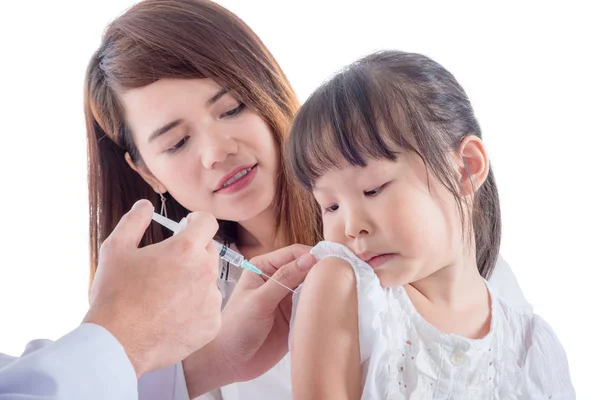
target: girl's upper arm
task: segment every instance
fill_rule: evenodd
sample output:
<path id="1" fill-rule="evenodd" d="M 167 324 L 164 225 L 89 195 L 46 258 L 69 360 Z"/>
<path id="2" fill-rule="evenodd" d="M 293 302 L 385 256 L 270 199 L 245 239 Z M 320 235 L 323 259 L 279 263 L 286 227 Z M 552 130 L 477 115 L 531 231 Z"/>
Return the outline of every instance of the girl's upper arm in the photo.
<path id="1" fill-rule="evenodd" d="M 294 399 L 329 399 L 354 400 L 361 398 L 360 359 L 358 328 L 358 306 L 356 278 L 352 269 L 347 262 L 338 258 L 327 258 L 320 261 L 312 268 L 303 285 L 295 318 L 292 336 L 292 386 Z"/>
<path id="2" fill-rule="evenodd" d="M 527 339 L 531 344 L 527 354 L 524 367 L 526 387 L 522 394 L 524 398 L 549 398 L 563 400 L 572 400 L 576 398 L 574 389 L 571 381 L 568 361 L 565 351 L 553 330 L 541 317 L 535 315 L 531 322 L 531 337 Z"/>

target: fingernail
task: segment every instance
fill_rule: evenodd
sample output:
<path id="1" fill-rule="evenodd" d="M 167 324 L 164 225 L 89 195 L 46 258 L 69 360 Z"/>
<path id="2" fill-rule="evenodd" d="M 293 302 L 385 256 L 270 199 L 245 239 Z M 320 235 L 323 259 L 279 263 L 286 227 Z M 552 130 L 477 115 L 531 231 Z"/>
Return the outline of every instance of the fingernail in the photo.
<path id="1" fill-rule="evenodd" d="M 136 210 L 141 208 L 145 206 L 145 205 L 150 202 L 147 200 L 141 199 L 143 200 L 139 200 L 132 206 L 131 210 Z"/>
<path id="2" fill-rule="evenodd" d="M 179 231 L 183 230 L 187 225 L 189 217 L 184 217 L 179 223 Z"/>
<path id="3" fill-rule="evenodd" d="M 314 256 L 309 253 L 307 253 L 303 255 L 298 259 L 297 264 L 299 269 L 304 271 L 308 270 L 313 267 L 316 263 L 316 260 Z"/>

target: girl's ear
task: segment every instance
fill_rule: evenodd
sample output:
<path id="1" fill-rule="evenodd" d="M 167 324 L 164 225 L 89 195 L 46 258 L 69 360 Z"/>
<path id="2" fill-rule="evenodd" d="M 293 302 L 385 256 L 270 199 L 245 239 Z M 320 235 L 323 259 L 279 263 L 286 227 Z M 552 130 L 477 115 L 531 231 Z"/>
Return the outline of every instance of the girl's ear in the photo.
<path id="1" fill-rule="evenodd" d="M 489 160 L 487 152 L 481 139 L 473 135 L 464 138 L 457 153 L 459 166 L 460 186 L 463 195 L 470 196 L 475 194 L 487 178 L 489 171 Z"/>
<path id="2" fill-rule="evenodd" d="M 132 160 L 128 152 L 125 153 L 125 158 L 129 166 L 135 171 L 143 178 L 146 183 L 152 187 L 155 192 L 160 193 L 164 193 L 168 190 L 162 184 L 149 170 L 146 166 L 137 166 Z"/>

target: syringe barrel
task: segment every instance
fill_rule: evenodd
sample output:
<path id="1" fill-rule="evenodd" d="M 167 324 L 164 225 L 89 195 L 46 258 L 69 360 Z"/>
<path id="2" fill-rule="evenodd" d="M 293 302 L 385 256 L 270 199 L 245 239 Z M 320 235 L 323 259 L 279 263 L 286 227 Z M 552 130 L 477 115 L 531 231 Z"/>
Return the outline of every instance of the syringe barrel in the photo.
<path id="1" fill-rule="evenodd" d="M 243 256 L 230 249 L 226 246 L 216 241 L 213 241 L 219 253 L 220 258 L 236 266 L 240 267 L 244 260 Z"/>

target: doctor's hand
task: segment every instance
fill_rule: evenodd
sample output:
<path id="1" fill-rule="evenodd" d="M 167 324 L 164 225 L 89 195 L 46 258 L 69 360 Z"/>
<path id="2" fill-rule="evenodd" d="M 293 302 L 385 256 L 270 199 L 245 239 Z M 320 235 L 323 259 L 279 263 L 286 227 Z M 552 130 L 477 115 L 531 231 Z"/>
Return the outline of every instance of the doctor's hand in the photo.
<path id="1" fill-rule="evenodd" d="M 90 308 L 83 322 L 96 324 L 104 327 L 122 344 L 138 376 L 146 372 L 168 366 L 180 361 L 215 338 L 221 326 L 221 295 L 216 284 L 219 257 L 211 241 L 218 228 L 217 221 L 211 214 L 193 213 L 188 216 L 188 224 L 180 233 L 160 243 L 139 249 L 139 243 L 152 218 L 153 208 L 150 202 L 144 200 L 136 203 L 130 212 L 125 215 L 100 249 L 99 264 L 92 287 Z"/>
<path id="2" fill-rule="evenodd" d="M 274 366 L 287 354 L 292 304 L 292 293 L 275 282 L 248 271 L 244 271 L 223 311 L 221 330 L 214 341 L 185 360 L 183 364 L 190 398 L 194 398 L 211 390 L 230 383 L 250 380 L 263 374 Z M 251 262 L 265 273 L 287 286 L 293 289 L 303 282 L 308 272 L 317 261 L 309 254 L 310 246 L 293 245 L 252 259 Z"/>

